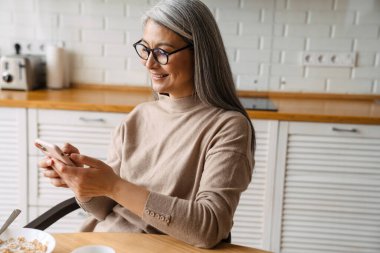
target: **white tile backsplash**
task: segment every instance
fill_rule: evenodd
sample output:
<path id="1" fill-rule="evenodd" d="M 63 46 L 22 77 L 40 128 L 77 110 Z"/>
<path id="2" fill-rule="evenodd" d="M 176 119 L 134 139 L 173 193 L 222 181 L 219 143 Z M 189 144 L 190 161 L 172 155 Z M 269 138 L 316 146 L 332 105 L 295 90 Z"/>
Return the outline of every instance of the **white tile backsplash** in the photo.
<path id="1" fill-rule="evenodd" d="M 221 31 L 238 89 L 251 90 L 295 91 L 308 92 L 380 94 L 380 0 L 374 0 L 203 0 L 215 16 Z M 77 83 L 149 85 L 147 75 L 132 46 L 142 35 L 141 14 L 153 5 L 158 0 L 70 0 L 66 1 L 48 0 L 0 0 L 0 54 L 13 54 L 13 43 L 18 42 L 24 47 L 29 44 L 33 47 L 30 52 L 40 52 L 38 45 L 63 42 L 72 57 L 73 68 L 72 81 Z M 358 57 L 354 68 L 323 68 L 303 66 L 301 56 L 304 51 L 331 52 L 354 52 Z"/>

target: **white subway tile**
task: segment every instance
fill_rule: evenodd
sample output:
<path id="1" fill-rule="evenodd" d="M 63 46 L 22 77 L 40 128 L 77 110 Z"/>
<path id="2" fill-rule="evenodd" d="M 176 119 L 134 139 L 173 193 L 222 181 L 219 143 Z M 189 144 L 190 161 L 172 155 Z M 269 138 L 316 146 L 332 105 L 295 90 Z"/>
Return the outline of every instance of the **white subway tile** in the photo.
<path id="1" fill-rule="evenodd" d="M 108 44 L 104 46 L 105 54 L 106 57 L 112 57 L 119 56 L 128 57 L 136 55 L 136 53 L 132 45 L 122 44 Z"/>
<path id="2" fill-rule="evenodd" d="M 242 24 L 242 35 L 253 35 L 266 36 L 270 36 L 272 32 L 272 26 L 268 24 L 251 24 L 253 23 L 243 21 Z"/>
<path id="3" fill-rule="evenodd" d="M 281 24 L 306 24 L 307 20 L 307 12 L 305 11 L 276 11 L 275 16 L 275 22 Z"/>
<path id="4" fill-rule="evenodd" d="M 247 9 L 245 8 L 256 9 L 272 9 L 275 5 L 275 0 L 242 0 L 241 3 L 242 8 Z"/>
<path id="5" fill-rule="evenodd" d="M 315 38 L 311 38 L 310 37 L 308 50 L 315 51 L 339 51 L 337 52 L 346 51 L 351 51 L 353 47 L 353 40 L 351 39 L 341 39 L 321 38 L 323 39 Z"/>
<path id="6" fill-rule="evenodd" d="M 2 10 L 13 11 L 32 12 L 33 12 L 34 8 L 34 1 L 28 0 L 4 0 L 0 1 L 0 6 Z"/>
<path id="7" fill-rule="evenodd" d="M 293 37 L 292 38 L 286 37 L 275 37 L 273 40 L 273 49 L 288 50 L 297 50 L 302 51 L 305 49 L 306 45 L 306 40 L 303 38 L 297 37 L 299 38 Z"/>
<path id="8" fill-rule="evenodd" d="M 296 77 L 294 76 L 302 77 L 303 75 L 304 69 L 302 66 L 296 65 L 291 65 L 277 64 L 273 64 L 271 67 L 271 74 L 274 76 L 285 76 Z"/>
<path id="9" fill-rule="evenodd" d="M 129 4 L 128 2 L 126 9 L 126 16 L 131 18 L 131 17 L 139 19 L 141 19 L 142 15 L 144 15 L 146 11 L 150 9 L 152 7 L 149 5 L 144 5 L 140 3 L 141 4 Z"/>
<path id="10" fill-rule="evenodd" d="M 263 50 L 243 49 L 239 49 L 237 53 L 237 61 L 240 62 L 264 62 L 269 63 L 270 59 L 270 53 L 272 53 L 268 50 Z"/>
<path id="11" fill-rule="evenodd" d="M 252 74 L 256 75 L 259 74 L 259 64 L 255 62 L 240 62 L 236 63 L 232 62 L 230 64 L 232 72 L 235 74 Z"/>
<path id="12" fill-rule="evenodd" d="M 87 43 L 72 43 L 68 42 L 70 43 L 66 43 L 66 48 L 71 51 L 77 55 L 88 56 L 101 56 L 102 54 L 102 46 L 101 44 Z"/>
<path id="13" fill-rule="evenodd" d="M 336 9 L 339 10 L 347 11 L 348 10 L 355 10 L 355 11 L 359 10 L 363 10 L 380 11 L 380 6 L 378 0 L 364 0 L 366 1 L 360 0 L 335 0 L 337 1 L 336 5 Z"/>
<path id="14" fill-rule="evenodd" d="M 282 62 L 282 51 L 274 50 L 271 53 L 271 63 L 276 64 L 281 64 Z"/>
<path id="15" fill-rule="evenodd" d="M 137 56 L 132 56 L 127 58 L 127 70 L 130 71 L 138 71 L 142 72 L 143 71 L 147 72 L 147 70 L 145 66 L 139 57 L 136 55 Z"/>
<path id="16" fill-rule="evenodd" d="M 120 31 L 113 31 L 93 30 L 83 30 L 82 33 L 82 38 L 84 42 L 91 42 L 110 43 L 120 43 L 124 42 L 124 32 Z"/>
<path id="17" fill-rule="evenodd" d="M 94 16 L 89 16 L 69 15 L 63 15 L 61 16 L 60 17 L 60 26 L 66 28 L 86 28 L 101 29 L 105 26 L 103 24 L 104 22 L 102 17 Z"/>
<path id="18" fill-rule="evenodd" d="M 336 25 L 338 26 L 334 26 L 333 33 L 333 37 L 338 38 L 343 38 L 341 37 L 350 38 L 378 38 L 378 34 L 379 26 L 377 25 L 359 25 L 355 26 L 347 25 Z"/>
<path id="19" fill-rule="evenodd" d="M 115 30 L 120 30 L 124 29 L 127 31 L 139 31 L 141 32 L 143 27 L 142 22 L 143 21 L 139 18 L 135 18 L 115 17 L 106 17 L 106 29 Z"/>
<path id="20" fill-rule="evenodd" d="M 366 78 L 379 79 L 380 77 L 380 67 L 358 67 L 353 69 L 353 78 L 359 79 L 362 78 Z"/>
<path id="21" fill-rule="evenodd" d="M 79 29 L 63 28 L 60 29 L 48 27 L 37 27 L 36 36 L 37 39 L 42 40 L 59 41 L 63 41 L 74 42 L 79 41 Z"/>
<path id="22" fill-rule="evenodd" d="M 292 92 L 325 92 L 326 90 L 326 84 L 325 80 L 320 78 L 310 79 L 299 77 L 284 77 L 280 78 L 271 78 L 271 82 L 270 85 L 271 89 L 279 91 Z"/>
<path id="23" fill-rule="evenodd" d="M 103 70 L 95 69 L 75 68 L 73 69 L 72 70 L 72 78 L 74 83 L 96 84 L 102 84 L 104 83 L 103 74 Z"/>
<path id="24" fill-rule="evenodd" d="M 127 32 L 126 43 L 126 44 L 128 47 L 133 45 L 135 42 L 139 41 L 142 37 L 142 31 L 140 30 L 136 31 L 138 30 L 131 30 Z"/>
<path id="25" fill-rule="evenodd" d="M 334 78 L 349 79 L 351 75 L 351 68 L 347 68 L 319 67 L 307 67 L 305 73 L 305 77 L 308 78 Z"/>
<path id="26" fill-rule="evenodd" d="M 272 36 L 261 36 L 259 40 L 259 49 L 262 50 L 271 50 L 272 44 Z"/>
<path id="27" fill-rule="evenodd" d="M 275 24 L 274 27 L 274 32 L 273 32 L 274 34 L 273 35 L 277 37 L 285 36 L 286 32 L 286 25 L 282 24 Z"/>
<path id="28" fill-rule="evenodd" d="M 375 39 L 371 40 L 367 39 L 359 39 L 361 38 L 357 39 L 357 43 L 356 50 L 365 52 L 369 52 L 373 51 L 378 52 L 380 51 L 380 39 Z"/>
<path id="29" fill-rule="evenodd" d="M 268 24 L 272 25 L 274 21 L 274 17 L 275 13 L 272 9 L 262 9 L 260 15 L 260 23 L 263 24 Z"/>
<path id="30" fill-rule="evenodd" d="M 327 92 L 334 93 L 367 93 L 367 94 L 371 93 L 372 89 L 372 80 L 370 79 L 333 79 L 328 79 Z"/>
<path id="31" fill-rule="evenodd" d="M 2 25 L 0 28 L 1 33 L 0 34 L 0 38 L 7 38 L 11 40 L 31 40 L 35 38 L 34 33 L 35 35 L 34 29 L 33 27 L 29 27 L 18 25 Z"/>
<path id="32" fill-rule="evenodd" d="M 147 86 L 148 83 L 146 71 L 139 72 L 137 71 L 121 71 L 107 70 L 105 73 L 105 82 L 108 83 L 118 85 L 130 85 Z"/>
<path id="33" fill-rule="evenodd" d="M 12 23 L 12 16 L 10 12 L 2 11 L 0 11 L 0 25 L 8 25 Z"/>
<path id="34" fill-rule="evenodd" d="M 86 2 L 82 4 L 82 13 L 86 15 L 107 16 L 123 16 L 124 14 L 124 4 L 120 2 L 121 3 L 99 3 L 90 1 L 86 1 Z"/>
<path id="35" fill-rule="evenodd" d="M 329 37 L 330 33 L 330 26 L 328 25 L 307 25 L 293 24 L 289 24 L 291 25 L 287 25 L 286 34 L 286 36 L 291 36 L 289 37 L 296 36 L 319 37 Z"/>
<path id="36" fill-rule="evenodd" d="M 371 52 L 361 52 L 357 54 L 357 66 L 360 67 L 372 67 L 377 65 L 376 61 L 376 54 Z"/>
<path id="37" fill-rule="evenodd" d="M 99 69 L 104 69 L 121 70 L 125 69 L 126 65 L 126 61 L 125 58 L 117 57 L 102 57 L 84 56 L 82 59 L 82 67 L 86 68 Z"/>
<path id="38" fill-rule="evenodd" d="M 80 2 L 78 1 L 60 1 L 42 0 L 38 0 L 37 9 L 37 13 L 40 12 L 48 12 L 68 14 L 78 14 L 80 10 Z"/>
<path id="39" fill-rule="evenodd" d="M 380 11 L 374 12 L 367 12 L 363 11 L 358 13 L 358 24 L 362 25 L 365 24 L 374 24 L 379 25 L 380 23 Z"/>
<path id="40" fill-rule="evenodd" d="M 238 51 L 234 48 L 225 48 L 226 52 L 229 62 L 236 62 L 237 60 L 237 52 L 235 51 Z"/>
<path id="41" fill-rule="evenodd" d="M 206 4 L 209 8 L 217 7 L 218 8 L 238 8 L 239 6 L 239 0 L 202 0 L 202 2 Z"/>
<path id="42" fill-rule="evenodd" d="M 267 77 L 264 77 L 252 75 L 239 74 L 241 75 L 237 75 L 236 80 L 236 86 L 238 90 L 255 90 L 259 91 L 268 90 L 269 88 Z"/>
<path id="43" fill-rule="evenodd" d="M 353 25 L 355 22 L 355 12 L 351 11 L 344 11 L 346 12 L 340 11 L 317 11 L 311 10 L 310 13 L 310 24 L 332 24 L 339 25 L 339 24 L 346 25 Z"/>
<path id="44" fill-rule="evenodd" d="M 293 65 L 300 64 L 302 56 L 302 52 L 298 51 L 292 51 L 286 50 L 288 51 L 283 51 L 281 54 L 281 63 L 284 64 L 288 64 Z"/>
<path id="45" fill-rule="evenodd" d="M 235 36 L 223 35 L 223 40 L 226 47 L 233 48 L 242 48 L 247 49 L 245 48 L 258 49 L 259 47 L 259 42 L 260 38 L 256 36 Z"/>
<path id="46" fill-rule="evenodd" d="M 235 21 L 231 21 L 233 22 L 218 22 L 218 25 L 221 33 L 227 35 L 238 35 L 239 33 L 239 23 Z"/>
<path id="47" fill-rule="evenodd" d="M 20 15 L 17 15 L 17 17 L 14 17 L 14 23 L 16 24 L 29 26 L 42 27 L 47 27 L 51 28 L 53 27 L 58 28 L 58 14 L 50 13 L 42 13 L 38 14 L 34 13 L 31 13 L 27 12 L 29 13 L 24 13 Z"/>
<path id="48" fill-rule="evenodd" d="M 332 10 L 333 8 L 333 0 L 288 0 L 288 3 L 287 8 L 290 10 Z"/>
<path id="49" fill-rule="evenodd" d="M 287 8 L 287 4 L 288 0 L 275 0 L 275 6 L 276 10 L 286 10 Z"/>
<path id="50" fill-rule="evenodd" d="M 217 13 L 218 21 L 225 21 L 223 22 L 230 21 L 242 21 L 251 22 L 252 24 L 261 22 L 260 21 L 260 11 L 247 10 L 243 9 L 218 9 Z"/>

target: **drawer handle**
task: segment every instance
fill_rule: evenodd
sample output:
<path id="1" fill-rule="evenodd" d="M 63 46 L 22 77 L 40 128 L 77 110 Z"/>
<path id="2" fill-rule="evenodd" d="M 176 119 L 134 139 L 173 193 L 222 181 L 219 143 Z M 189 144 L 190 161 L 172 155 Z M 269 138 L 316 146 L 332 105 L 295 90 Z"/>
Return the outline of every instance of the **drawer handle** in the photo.
<path id="1" fill-rule="evenodd" d="M 355 128 L 348 129 L 333 127 L 332 130 L 336 132 L 345 132 L 358 133 L 359 131 Z"/>
<path id="2" fill-rule="evenodd" d="M 80 117 L 79 120 L 86 122 L 100 122 L 104 123 L 105 121 L 105 119 L 101 118 L 90 118 Z"/>

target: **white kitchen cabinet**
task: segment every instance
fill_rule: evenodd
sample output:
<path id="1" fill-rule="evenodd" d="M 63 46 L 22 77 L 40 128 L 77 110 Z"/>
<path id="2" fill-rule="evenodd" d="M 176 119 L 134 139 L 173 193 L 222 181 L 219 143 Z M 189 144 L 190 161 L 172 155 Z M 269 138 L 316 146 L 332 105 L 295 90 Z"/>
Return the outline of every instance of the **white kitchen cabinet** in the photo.
<path id="1" fill-rule="evenodd" d="M 27 204 L 26 198 L 27 182 L 27 175 L 26 135 L 27 131 L 26 122 L 26 109 L 20 108 L 0 108 L 0 224 L 3 224 L 12 211 L 17 208 L 23 211 L 15 221 L 13 226 L 19 226 L 25 224 L 27 219 L 27 213 L 25 212 Z"/>
<path id="2" fill-rule="evenodd" d="M 277 141 L 278 121 L 264 120 L 253 120 L 256 134 L 256 142 L 255 165 L 252 180 L 247 190 L 242 194 L 239 205 L 234 216 L 234 225 L 232 231 L 232 243 L 264 249 L 269 249 L 270 244 L 272 205 L 273 205 L 272 199 L 274 183 L 273 181 L 274 177 L 275 160 Z"/>
<path id="3" fill-rule="evenodd" d="M 380 126 L 340 124 L 285 122 L 280 122 L 278 158 L 276 172 L 275 207 L 273 233 L 273 251 L 284 253 L 307 253 L 322 252 L 339 253 L 343 252 L 362 253 L 380 253 Z"/>
<path id="4" fill-rule="evenodd" d="M 43 154 L 33 144 L 34 139 L 38 138 L 62 146 L 66 141 L 77 147 L 81 153 L 103 160 L 106 159 L 108 147 L 111 139 L 111 134 L 113 130 L 126 116 L 126 114 L 118 113 L 108 113 L 81 111 L 47 110 L 31 109 L 28 111 L 29 127 L 29 140 L 28 144 L 29 154 L 29 180 L 28 203 L 30 215 L 30 220 L 36 217 L 50 207 L 64 200 L 74 196 L 74 194 L 68 188 L 58 188 L 51 185 L 49 181 L 42 174 L 42 170 L 38 168 L 38 160 L 42 158 Z M 48 230 L 51 232 L 73 232 L 77 231 L 85 216 L 79 209 L 78 211 L 64 218 Z"/>

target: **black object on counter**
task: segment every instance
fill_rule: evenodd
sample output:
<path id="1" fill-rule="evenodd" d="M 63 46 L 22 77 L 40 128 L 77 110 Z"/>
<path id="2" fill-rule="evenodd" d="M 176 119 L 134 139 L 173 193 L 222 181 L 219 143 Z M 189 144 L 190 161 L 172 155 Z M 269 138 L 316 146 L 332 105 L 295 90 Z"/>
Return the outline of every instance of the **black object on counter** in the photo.
<path id="1" fill-rule="evenodd" d="M 278 109 L 274 104 L 269 98 L 257 97 L 239 97 L 239 99 L 243 106 L 246 110 L 252 110 L 271 111 L 277 111 Z"/>

